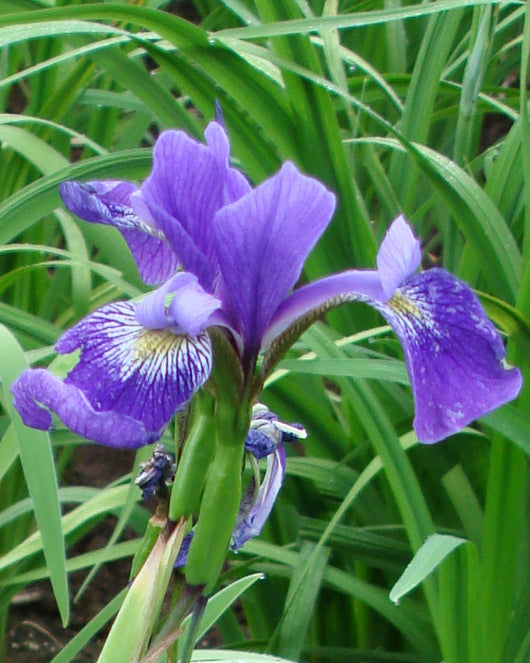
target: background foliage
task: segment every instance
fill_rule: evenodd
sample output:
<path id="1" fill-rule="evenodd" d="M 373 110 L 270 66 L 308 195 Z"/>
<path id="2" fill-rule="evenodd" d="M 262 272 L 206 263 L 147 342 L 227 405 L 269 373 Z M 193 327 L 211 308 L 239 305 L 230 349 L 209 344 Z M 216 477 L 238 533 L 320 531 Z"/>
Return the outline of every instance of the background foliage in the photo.
<path id="1" fill-rule="evenodd" d="M 122 239 L 115 230 L 73 220 L 61 205 L 56 186 L 64 179 L 141 179 L 149 172 L 153 142 L 161 129 L 179 126 L 198 138 L 220 100 L 237 164 L 258 184 L 288 158 L 326 183 L 340 198 L 334 221 L 306 265 L 307 280 L 351 266 L 373 267 L 376 248 L 392 219 L 403 211 L 424 243 L 424 267 L 441 263 L 480 291 L 491 316 L 508 337 L 509 357 L 529 378 L 530 133 L 526 90 L 529 37 L 527 6 L 519 2 L 440 0 L 425 4 L 386 0 L 198 0 L 184 3 L 0 0 L 0 341 L 0 484 L 0 631 L 3 638 L 12 595 L 36 579 L 49 576 L 64 624 L 69 619 L 68 573 L 132 555 L 138 542 L 119 540 L 127 523 L 141 536 L 149 515 L 137 502 L 139 493 L 126 473 L 122 480 L 101 490 L 61 485 L 60 475 L 81 441 L 62 428 L 49 435 L 25 428 L 12 410 L 8 387 L 25 365 L 48 364 L 61 331 L 104 302 L 135 296 L 145 289 Z M 434 447 L 419 447 L 411 427 L 413 405 L 398 343 L 374 312 L 350 303 L 307 332 L 269 381 L 264 400 L 285 420 L 303 422 L 311 434 L 303 447 L 291 447 L 286 484 L 265 532 L 231 560 L 226 582 L 261 570 L 268 577 L 241 595 L 242 610 L 226 609 L 236 594 L 220 603 L 218 626 L 226 646 L 306 661 L 363 661 L 524 663 L 530 659 L 530 599 L 527 458 L 530 451 L 529 388 L 525 388 L 518 402 L 484 418 L 478 425 Z M 463 539 L 452 552 L 431 558 L 434 573 L 412 567 L 412 585 L 423 585 L 394 606 L 388 594 L 415 552 L 435 532 Z M 109 512 L 117 516 L 115 532 L 105 549 L 66 558 L 65 549 Z M 109 596 L 109 605 L 53 662 L 72 661 L 83 644 L 114 615 L 121 599 Z M 74 505 L 61 517 L 61 504 Z M 136 464 L 150 453 L 140 450 Z"/>

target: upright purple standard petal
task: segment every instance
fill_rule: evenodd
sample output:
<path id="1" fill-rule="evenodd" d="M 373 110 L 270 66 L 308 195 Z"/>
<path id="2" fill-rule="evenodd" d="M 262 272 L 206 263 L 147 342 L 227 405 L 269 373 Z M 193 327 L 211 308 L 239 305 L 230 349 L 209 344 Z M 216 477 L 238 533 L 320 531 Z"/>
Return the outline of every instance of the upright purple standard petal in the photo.
<path id="1" fill-rule="evenodd" d="M 174 273 L 178 266 L 178 258 L 169 245 L 162 231 L 158 229 L 147 219 L 142 220 L 132 209 L 132 199 L 138 190 L 136 186 L 128 182 L 114 181 L 95 181 L 83 183 L 67 181 L 60 184 L 59 191 L 64 203 L 69 210 L 85 221 L 114 226 L 121 232 L 132 253 L 143 281 L 148 284 L 157 284 L 162 282 Z"/>
<path id="2" fill-rule="evenodd" d="M 244 339 L 247 351 L 251 355 L 259 351 L 263 334 L 277 309 L 300 276 L 304 261 L 330 221 L 335 205 L 335 197 L 317 180 L 301 175 L 291 163 L 286 163 L 278 173 L 233 204 L 226 206 L 215 215 L 213 227 L 219 264 L 230 299 L 227 305 Z"/>
<path id="3" fill-rule="evenodd" d="M 475 419 L 516 397 L 523 381 L 519 369 L 506 366 L 504 346 L 495 328 L 486 315 L 478 299 L 467 285 L 441 269 L 432 269 L 407 279 L 386 304 L 377 306 L 394 329 L 402 344 L 415 400 L 416 410 L 414 425 L 419 441 L 426 443 L 434 443 L 460 430 Z"/>
<path id="4" fill-rule="evenodd" d="M 66 426 L 75 432 L 97 442 L 112 446 L 137 447 L 157 439 L 176 411 L 184 406 L 192 395 L 209 377 L 212 361 L 212 351 L 209 337 L 204 333 L 193 339 L 186 335 L 177 335 L 167 330 L 148 330 L 137 322 L 133 303 L 119 302 L 106 306 L 85 318 L 61 337 L 56 346 L 59 352 L 68 353 L 81 348 L 81 355 L 78 363 L 63 382 L 45 371 L 29 371 L 18 388 L 21 411 L 28 425 L 47 429 L 51 424 L 51 419 L 42 407 L 56 412 Z"/>
<path id="5" fill-rule="evenodd" d="M 141 188 L 141 198 L 152 217 L 165 234 L 185 269 L 197 275 L 202 285 L 207 288 L 213 287 L 218 268 L 212 229 L 212 220 L 215 213 L 227 202 L 231 202 L 250 189 L 245 179 L 229 166 L 229 145 L 227 136 L 222 126 L 214 122 L 209 125 L 206 131 L 208 145 L 197 142 L 181 131 L 164 131 L 158 139 L 153 154 L 153 170 Z"/>
<path id="6" fill-rule="evenodd" d="M 235 168 L 230 167 L 230 145 L 226 131 L 221 123 L 217 122 L 211 122 L 206 129 L 204 133 L 208 146 L 212 149 L 213 153 L 219 164 L 219 171 L 225 174 L 225 180 L 223 194 L 223 204 L 227 204 L 235 201 L 250 191 L 251 187 L 247 180 L 241 172 Z"/>

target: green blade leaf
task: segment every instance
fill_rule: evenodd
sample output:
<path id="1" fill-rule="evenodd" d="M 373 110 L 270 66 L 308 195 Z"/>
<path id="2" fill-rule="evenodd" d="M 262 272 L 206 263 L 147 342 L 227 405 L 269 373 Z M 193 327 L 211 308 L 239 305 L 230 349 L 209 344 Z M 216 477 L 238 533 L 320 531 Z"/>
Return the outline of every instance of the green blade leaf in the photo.
<path id="1" fill-rule="evenodd" d="M 397 604 L 403 596 L 411 591 L 431 574 L 451 552 L 464 543 L 470 543 L 465 539 L 450 535 L 434 534 L 427 538 L 425 542 L 418 550 L 400 578 L 393 587 L 389 595 L 390 600 Z"/>
<path id="2" fill-rule="evenodd" d="M 12 398 L 9 390 L 11 385 L 27 366 L 23 351 L 14 337 L 4 326 L 0 324 L 0 376 L 8 411 L 17 437 L 20 457 L 29 492 L 34 502 L 35 516 L 41 533 L 44 556 L 49 569 L 51 582 L 63 624 L 67 624 L 69 617 L 69 598 L 64 539 L 61 521 L 61 513 L 59 501 L 56 471 L 49 437 L 47 432 L 26 428 L 12 404 Z"/>

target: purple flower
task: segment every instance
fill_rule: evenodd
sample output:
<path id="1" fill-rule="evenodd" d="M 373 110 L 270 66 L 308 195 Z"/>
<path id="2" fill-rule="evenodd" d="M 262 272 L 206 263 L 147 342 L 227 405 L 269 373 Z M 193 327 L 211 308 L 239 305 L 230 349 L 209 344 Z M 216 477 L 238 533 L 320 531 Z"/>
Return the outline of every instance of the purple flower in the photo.
<path id="1" fill-rule="evenodd" d="M 217 324 L 229 330 L 245 365 L 252 368 L 273 315 L 298 280 L 306 257 L 332 218 L 336 198 L 320 182 L 303 175 L 289 162 L 275 175 L 253 190 L 241 173 L 229 165 L 229 142 L 222 124 L 213 121 L 205 131 L 207 145 L 196 142 L 181 131 L 164 131 L 154 149 L 152 172 L 140 188 L 128 182 L 64 182 L 59 189 L 66 206 L 84 220 L 117 226 L 128 243 L 144 281 L 164 284 L 138 302 L 115 302 L 94 312 L 61 337 L 55 347 L 61 354 L 81 349 L 79 362 L 63 381 L 42 369 L 26 370 L 13 387 L 15 404 L 26 424 L 43 429 L 51 428 L 51 410 L 74 432 L 100 443 L 120 447 L 136 447 L 157 440 L 172 417 L 208 379 L 212 365 L 212 347 L 206 328 Z"/>
<path id="2" fill-rule="evenodd" d="M 52 426 L 51 410 L 74 432 L 100 443 L 120 447 L 136 447 L 157 440 L 172 417 L 210 377 L 213 359 L 208 327 L 224 327 L 237 350 L 245 378 L 252 380 L 258 354 L 265 353 L 270 365 L 303 328 L 322 313 L 345 301 L 362 300 L 382 311 L 402 342 L 416 404 L 415 428 L 421 441 L 433 442 L 460 429 L 470 421 L 516 396 L 522 382 L 518 370 L 505 367 L 502 341 L 469 288 L 441 269 L 414 275 L 420 260 L 420 246 L 403 218 L 394 221 L 379 251 L 377 270 L 353 270 L 330 276 L 291 292 L 301 274 L 303 262 L 331 220 L 336 198 L 317 180 L 304 176 L 290 163 L 285 163 L 278 173 L 253 189 L 239 171 L 230 166 L 228 137 L 220 122 L 211 122 L 205 132 L 206 144 L 198 143 L 181 131 L 162 132 L 154 148 L 152 173 L 139 188 L 129 182 L 64 182 L 59 190 L 67 207 L 86 221 L 114 225 L 124 234 L 145 283 L 163 284 L 138 302 L 117 302 L 92 313 L 60 338 L 55 348 L 62 354 L 80 349 L 79 362 L 63 381 L 43 369 L 26 370 L 13 386 L 14 402 L 26 424 L 43 430 Z"/>

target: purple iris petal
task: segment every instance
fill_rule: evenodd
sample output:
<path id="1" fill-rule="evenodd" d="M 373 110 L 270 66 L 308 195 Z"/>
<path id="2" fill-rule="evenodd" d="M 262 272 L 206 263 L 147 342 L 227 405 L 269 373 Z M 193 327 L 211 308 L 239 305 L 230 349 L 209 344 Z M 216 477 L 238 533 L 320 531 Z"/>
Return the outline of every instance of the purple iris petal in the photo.
<path id="1" fill-rule="evenodd" d="M 212 361 L 212 351 L 209 338 L 205 333 L 193 338 L 177 335 L 167 330 L 149 330 L 136 321 L 134 305 L 129 302 L 117 302 L 104 307 L 85 318 L 61 337 L 55 348 L 61 353 L 69 353 L 81 348 L 81 355 L 78 363 L 62 383 L 55 378 L 42 378 L 42 372 L 38 372 L 38 384 L 34 384 L 35 396 L 27 395 L 35 401 L 35 413 L 39 410 L 39 403 L 57 413 L 68 428 L 97 442 L 114 446 L 139 446 L 157 439 L 176 411 L 184 406 L 193 394 L 209 377 Z M 28 416 L 29 425 L 49 426 L 52 421 L 40 412 L 38 422 L 34 414 L 35 425 Z M 31 387 L 31 379 L 27 378 L 18 389 Z M 96 425 L 90 421 L 95 412 L 98 416 Z M 39 384 L 48 387 L 49 392 L 43 392 Z M 25 411 L 31 411 L 29 404 L 25 402 Z"/>
<path id="2" fill-rule="evenodd" d="M 335 206 L 335 197 L 319 181 L 301 175 L 292 164 L 286 162 L 279 172 L 233 204 L 225 206 L 214 218 L 213 231 L 220 269 L 231 300 L 227 305 L 238 325 L 249 355 L 257 353 L 260 347 L 262 336 L 276 310 L 299 278 L 304 262 L 316 242 L 329 223 Z"/>
<path id="3" fill-rule="evenodd" d="M 397 287 L 418 268 L 421 260 L 421 251 L 420 244 L 403 216 L 399 216 L 391 225 L 382 242 L 377 255 L 377 266 L 383 289 L 387 297 L 391 297 Z"/>
<path id="4" fill-rule="evenodd" d="M 385 301 L 387 297 L 383 289 L 379 273 L 375 270 L 348 270 L 312 282 L 296 290 L 282 301 L 271 320 L 264 334 L 262 344 L 264 349 L 270 346 L 272 342 L 291 326 L 309 314 L 314 321 L 331 309 L 343 303 L 353 301 Z"/>
<path id="5" fill-rule="evenodd" d="M 179 272 L 162 286 L 142 299 L 136 306 L 136 319 L 140 324 L 149 329 L 163 329 L 169 327 L 178 334 L 188 334 L 192 336 L 196 336 L 209 326 L 214 312 L 220 308 L 222 304 L 220 300 L 206 292 L 199 284 L 196 276 L 187 272 Z"/>
<path id="6" fill-rule="evenodd" d="M 475 419 L 516 397 L 521 387 L 522 379 L 518 368 L 508 368 L 504 362 L 505 352 L 504 346 L 494 326 L 487 317 L 478 299 L 467 285 L 441 269 L 432 269 L 408 278 L 385 305 L 377 306 L 393 328 L 402 343 L 416 406 L 414 426 L 419 440 L 425 443 L 434 443 L 458 431 Z"/>
<path id="7" fill-rule="evenodd" d="M 74 385 L 66 383 L 45 369 L 28 369 L 23 372 L 12 386 L 14 404 L 26 425 L 42 430 L 49 430 L 52 425 L 51 411 L 55 412 L 68 428 L 79 435 L 108 446 L 135 448 L 152 442 L 158 438 L 158 432 L 147 430 L 143 423 L 129 416 L 113 411 L 97 411 L 89 401 L 84 393 Z"/>
<path id="8" fill-rule="evenodd" d="M 209 144 L 205 145 L 194 140 L 181 131 L 167 131 L 162 133 L 158 139 L 153 152 L 153 170 L 141 188 L 141 198 L 158 226 L 162 229 L 186 270 L 196 273 L 204 287 L 213 286 L 217 268 L 217 260 L 211 226 L 214 214 L 228 201 L 232 202 L 238 196 L 248 191 L 250 185 L 229 166 L 229 143 L 224 130 L 220 124 L 214 122 L 208 126 L 206 133 Z"/>
<path id="9" fill-rule="evenodd" d="M 274 503 L 282 485 L 285 472 L 286 460 L 285 448 L 281 444 L 274 452 L 267 457 L 267 468 L 265 476 L 259 490 L 257 499 L 248 513 L 241 513 L 232 536 L 231 550 L 237 550 L 243 546 L 245 542 L 259 534 L 272 510 Z"/>
<path id="10" fill-rule="evenodd" d="M 403 346 L 416 408 L 415 429 L 421 443 L 434 443 L 460 430 L 472 421 L 516 397 L 521 387 L 522 379 L 518 369 L 507 367 L 504 360 L 505 351 L 501 338 L 470 288 L 444 270 L 434 269 L 418 274 L 413 274 L 420 261 L 419 244 L 402 216 L 391 225 L 378 254 L 379 270 L 352 270 L 321 279 L 299 289 L 282 302 L 265 333 L 262 344 L 267 347 L 281 334 L 307 316 L 313 318 L 344 302 L 357 300 L 366 302 L 381 312 L 397 334 Z"/>
<path id="11" fill-rule="evenodd" d="M 133 211 L 131 199 L 137 191 L 137 187 L 130 183 L 117 181 L 95 181 L 83 183 L 68 181 L 60 184 L 59 191 L 64 203 L 69 210 L 86 221 L 114 226 L 121 232 L 129 247 L 138 267 L 142 280 L 148 284 L 157 284 L 166 280 L 178 268 L 178 258 L 169 245 L 163 233 L 151 224 L 148 219 L 143 220 Z"/>
<path id="12" fill-rule="evenodd" d="M 204 133 L 208 146 L 211 148 L 219 165 L 219 171 L 225 174 L 225 180 L 223 194 L 223 205 L 233 202 L 240 198 L 251 190 L 250 184 L 241 172 L 235 168 L 230 167 L 230 144 L 225 128 L 218 122 L 211 122 L 207 127 Z"/>

